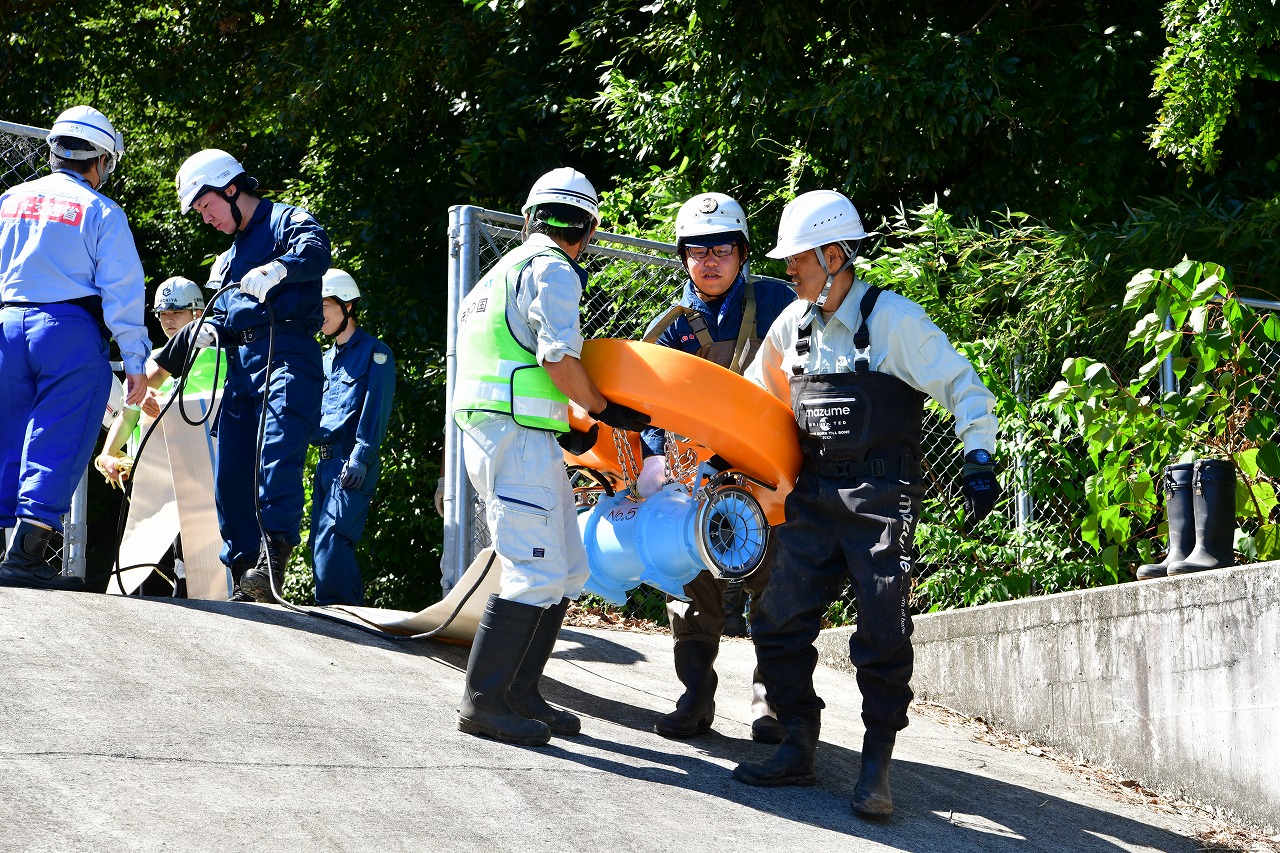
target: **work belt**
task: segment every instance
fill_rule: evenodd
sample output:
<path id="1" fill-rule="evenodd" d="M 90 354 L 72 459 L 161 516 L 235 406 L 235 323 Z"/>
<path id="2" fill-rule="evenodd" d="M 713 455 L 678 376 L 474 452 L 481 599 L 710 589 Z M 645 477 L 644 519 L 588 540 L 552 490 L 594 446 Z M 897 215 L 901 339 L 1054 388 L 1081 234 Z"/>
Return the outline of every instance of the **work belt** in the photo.
<path id="1" fill-rule="evenodd" d="M 110 339 L 111 334 L 105 323 L 103 314 L 101 297 L 95 296 L 86 296 L 72 299 L 48 302 L 0 302 L 0 310 L 7 307 L 22 308 L 41 308 L 46 306 L 63 304 L 77 306 L 87 311 L 93 319 L 97 322 L 101 336 L 105 339 Z"/>
<path id="2" fill-rule="evenodd" d="M 869 477 L 880 478 L 887 475 L 906 482 L 918 482 L 921 478 L 920 463 L 905 452 L 896 459 L 875 458 L 857 462 L 849 460 L 821 460 L 805 459 L 804 468 L 821 476 L 842 479 L 864 479 Z"/>
<path id="3" fill-rule="evenodd" d="M 302 320 L 285 320 L 275 322 L 275 331 L 277 335 L 284 334 L 295 334 L 309 337 L 314 336 L 316 329 L 314 322 Z M 262 324 L 234 332 L 236 342 L 240 345 L 244 345 L 259 339 L 267 339 L 270 333 L 270 324 Z"/>

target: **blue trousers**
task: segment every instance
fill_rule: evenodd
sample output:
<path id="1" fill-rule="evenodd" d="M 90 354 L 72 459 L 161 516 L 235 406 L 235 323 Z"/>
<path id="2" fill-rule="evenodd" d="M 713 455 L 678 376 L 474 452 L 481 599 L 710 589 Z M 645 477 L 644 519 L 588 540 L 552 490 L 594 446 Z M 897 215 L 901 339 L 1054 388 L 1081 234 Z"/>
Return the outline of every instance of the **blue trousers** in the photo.
<path id="1" fill-rule="evenodd" d="M 88 465 L 107 404 L 111 381 L 107 347 L 96 321 L 83 307 L 51 303 L 36 307 L 6 307 L 0 310 L 0 527 L 12 527 L 18 518 L 33 519 L 61 531 L 61 517 L 69 511 L 73 494 Z"/>
<path id="2" fill-rule="evenodd" d="M 371 466 L 361 489 L 345 489 L 339 482 L 343 466 L 350 453 L 350 448 L 335 448 L 334 458 L 320 460 L 316 468 L 313 483 L 309 544 L 313 557 L 315 581 L 315 600 L 318 605 L 342 604 L 359 605 L 365 603 L 361 572 L 355 556 L 355 549 L 363 533 L 378 475 L 377 463 Z"/>
<path id="3" fill-rule="evenodd" d="M 263 407 L 268 345 L 266 336 L 227 351 L 228 374 L 217 425 L 218 451 L 215 469 L 215 499 L 223 545 L 221 557 L 225 564 L 258 556 L 261 537 L 254 504 L 260 505 L 264 532 L 281 536 L 293 546 L 300 544 L 300 527 L 304 509 L 303 472 L 310 433 L 319 422 L 323 382 L 320 346 L 312 337 L 296 334 L 277 334 L 270 385 L 265 394 L 267 412 L 258 489 L 255 495 L 254 484 L 260 413 Z"/>

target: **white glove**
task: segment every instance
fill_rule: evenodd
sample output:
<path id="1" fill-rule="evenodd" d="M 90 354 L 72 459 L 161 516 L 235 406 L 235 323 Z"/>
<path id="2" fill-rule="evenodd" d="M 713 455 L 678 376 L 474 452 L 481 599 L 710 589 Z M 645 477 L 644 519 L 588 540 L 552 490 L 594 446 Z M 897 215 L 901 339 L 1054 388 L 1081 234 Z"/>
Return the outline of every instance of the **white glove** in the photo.
<path id="1" fill-rule="evenodd" d="M 212 325 L 206 323 L 201 325 L 193 342 L 194 346 L 198 348 L 209 348 L 217 346 L 217 338 L 215 330 Z"/>
<path id="2" fill-rule="evenodd" d="M 667 480 L 666 459 L 664 455 L 653 455 L 644 459 L 643 466 L 637 479 L 636 490 L 641 499 L 647 498 L 660 490 Z"/>
<path id="3" fill-rule="evenodd" d="M 240 283 L 241 291 L 259 301 L 264 301 L 269 291 L 283 280 L 287 272 L 284 266 L 278 261 L 273 261 L 265 265 L 253 269 L 244 274 Z"/>

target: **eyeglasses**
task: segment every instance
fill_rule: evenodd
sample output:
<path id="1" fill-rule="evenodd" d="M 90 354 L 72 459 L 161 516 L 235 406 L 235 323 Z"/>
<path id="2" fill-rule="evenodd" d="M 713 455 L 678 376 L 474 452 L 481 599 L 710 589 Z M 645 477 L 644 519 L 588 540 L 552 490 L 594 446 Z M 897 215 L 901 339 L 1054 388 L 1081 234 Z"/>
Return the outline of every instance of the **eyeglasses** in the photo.
<path id="1" fill-rule="evenodd" d="M 726 258 L 733 254 L 737 244 L 730 243 L 719 245 L 713 247 L 697 246 L 689 246 L 685 248 L 687 255 L 697 260 L 704 260 L 710 254 L 717 258 Z"/>

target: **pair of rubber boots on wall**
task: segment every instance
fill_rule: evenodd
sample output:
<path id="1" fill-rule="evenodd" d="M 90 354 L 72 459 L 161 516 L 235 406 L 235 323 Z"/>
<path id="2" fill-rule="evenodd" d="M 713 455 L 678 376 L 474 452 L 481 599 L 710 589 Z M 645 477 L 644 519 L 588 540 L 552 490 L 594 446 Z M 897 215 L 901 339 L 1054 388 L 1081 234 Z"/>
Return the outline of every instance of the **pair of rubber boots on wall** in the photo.
<path id="1" fill-rule="evenodd" d="M 1234 462 L 1219 460 L 1197 460 L 1168 466 L 1164 470 L 1164 479 L 1169 536 L 1168 554 L 1160 563 L 1141 565 L 1136 573 L 1139 580 L 1185 574 L 1234 565 L 1234 551 L 1236 472 Z"/>

